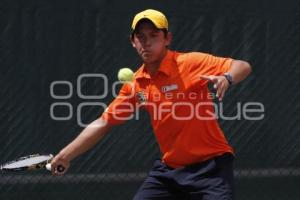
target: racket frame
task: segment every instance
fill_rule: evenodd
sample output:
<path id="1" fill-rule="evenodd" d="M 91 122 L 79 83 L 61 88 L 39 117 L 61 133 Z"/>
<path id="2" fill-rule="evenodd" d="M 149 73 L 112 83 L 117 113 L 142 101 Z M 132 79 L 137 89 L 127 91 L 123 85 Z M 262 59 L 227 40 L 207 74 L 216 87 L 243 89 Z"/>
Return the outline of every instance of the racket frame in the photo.
<path id="1" fill-rule="evenodd" d="M 53 157 L 53 155 L 51 154 L 33 154 L 31 155 L 20 157 L 16 159 L 5 163 L 0 166 L 0 171 L 9 172 L 16 172 L 21 171 L 34 170 L 38 169 L 45 168 L 48 163 L 50 163 Z M 40 156 L 49 156 L 50 158 L 44 161 L 34 164 L 27 166 L 20 167 L 16 168 L 5 168 L 5 166 L 6 166 L 13 163 L 24 160 L 31 158 L 37 157 Z"/>

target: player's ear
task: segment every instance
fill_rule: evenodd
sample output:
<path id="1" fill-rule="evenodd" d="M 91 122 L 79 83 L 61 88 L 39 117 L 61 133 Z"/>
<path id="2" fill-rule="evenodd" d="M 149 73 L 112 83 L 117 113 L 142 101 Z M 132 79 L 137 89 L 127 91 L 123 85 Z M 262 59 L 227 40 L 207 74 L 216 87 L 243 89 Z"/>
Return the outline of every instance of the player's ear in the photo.
<path id="1" fill-rule="evenodd" d="M 136 46 L 134 42 L 134 38 L 133 34 L 130 34 L 129 37 L 129 39 L 134 49 Z"/>
<path id="2" fill-rule="evenodd" d="M 172 38 L 173 37 L 171 32 L 168 32 L 166 38 L 166 46 L 169 46 L 171 44 Z"/>

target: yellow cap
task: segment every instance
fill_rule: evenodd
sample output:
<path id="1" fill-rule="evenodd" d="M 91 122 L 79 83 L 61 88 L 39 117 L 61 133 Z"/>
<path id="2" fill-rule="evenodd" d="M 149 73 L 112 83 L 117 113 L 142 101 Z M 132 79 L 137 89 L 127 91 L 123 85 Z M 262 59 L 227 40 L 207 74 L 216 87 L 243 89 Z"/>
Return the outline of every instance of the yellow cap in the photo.
<path id="1" fill-rule="evenodd" d="M 162 29 L 167 29 L 168 31 L 168 23 L 167 19 L 164 14 L 156 10 L 151 9 L 147 9 L 147 10 L 141 12 L 135 15 L 135 16 L 132 23 L 132 29 L 135 30 L 136 26 L 141 19 L 148 19 L 153 22 L 153 24 L 157 27 L 155 28 Z"/>

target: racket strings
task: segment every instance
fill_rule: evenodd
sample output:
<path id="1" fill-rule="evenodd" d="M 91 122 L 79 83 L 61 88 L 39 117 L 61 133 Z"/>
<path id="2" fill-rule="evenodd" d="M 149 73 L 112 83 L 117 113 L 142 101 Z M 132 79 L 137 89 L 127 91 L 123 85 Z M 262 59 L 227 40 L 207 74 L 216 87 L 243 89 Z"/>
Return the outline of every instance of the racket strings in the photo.
<path id="1" fill-rule="evenodd" d="M 1 169 L 10 169 L 26 167 L 39 164 L 45 162 L 47 162 L 52 159 L 53 156 L 51 155 L 37 155 L 33 156 L 23 157 L 19 159 L 5 164 L 1 166 Z"/>

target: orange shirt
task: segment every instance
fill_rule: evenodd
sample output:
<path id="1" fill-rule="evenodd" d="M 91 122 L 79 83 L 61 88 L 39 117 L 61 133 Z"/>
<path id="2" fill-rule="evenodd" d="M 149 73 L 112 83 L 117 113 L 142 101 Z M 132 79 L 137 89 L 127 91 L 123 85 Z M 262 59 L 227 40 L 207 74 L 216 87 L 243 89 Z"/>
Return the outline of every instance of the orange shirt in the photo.
<path id="1" fill-rule="evenodd" d="M 229 152 L 233 153 L 233 149 L 229 145 L 225 138 L 223 133 L 219 126 L 214 114 L 213 98 L 207 87 L 208 82 L 199 78 L 200 75 L 222 75 L 230 69 L 232 60 L 231 58 L 224 58 L 218 57 L 208 54 L 195 52 L 189 53 L 180 53 L 169 50 L 160 65 L 158 72 L 154 77 L 150 77 L 143 65 L 136 71 L 132 85 L 127 83 L 123 85 L 118 95 L 101 117 L 111 124 L 119 124 L 135 116 L 132 114 L 136 112 L 140 109 L 146 109 L 149 113 L 154 132 L 162 154 L 162 161 L 169 166 L 176 168 L 203 161 L 224 153 Z"/>

